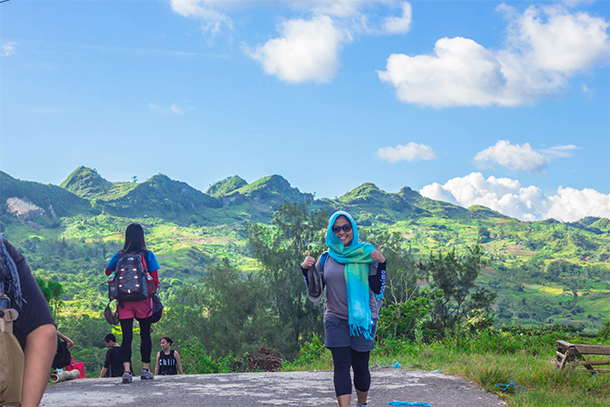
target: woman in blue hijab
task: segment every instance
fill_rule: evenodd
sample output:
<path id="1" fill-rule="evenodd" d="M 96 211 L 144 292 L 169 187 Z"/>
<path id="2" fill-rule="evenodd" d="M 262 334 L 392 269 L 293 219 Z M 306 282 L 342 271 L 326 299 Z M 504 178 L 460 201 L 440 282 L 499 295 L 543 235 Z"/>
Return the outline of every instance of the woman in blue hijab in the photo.
<path id="1" fill-rule="evenodd" d="M 381 251 L 382 245 L 376 250 L 371 244 L 359 242 L 357 225 L 351 215 L 346 212 L 339 211 L 330 216 L 326 238 L 328 249 L 317 261 L 307 252 L 301 267 L 308 287 L 312 284 L 311 277 L 317 274 L 321 275 L 322 286 L 326 286 L 326 309 L 324 321 L 325 331 L 325 346 L 332 352 L 334 365 L 334 385 L 338 403 L 340 407 L 350 406 L 352 389 L 350 366 L 354 372 L 353 381 L 357 396 L 357 406 L 366 406 L 371 379 L 370 372 L 368 367 L 370 352 L 374 347 L 374 340 L 379 312 L 376 299 L 382 298 L 385 282 L 386 261 Z"/>

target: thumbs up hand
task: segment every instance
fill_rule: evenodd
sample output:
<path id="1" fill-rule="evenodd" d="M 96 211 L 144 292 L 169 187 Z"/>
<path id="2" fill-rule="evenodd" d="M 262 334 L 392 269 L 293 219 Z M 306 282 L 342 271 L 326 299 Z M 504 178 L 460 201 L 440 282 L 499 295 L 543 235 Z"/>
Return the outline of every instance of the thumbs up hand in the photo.
<path id="1" fill-rule="evenodd" d="M 306 256 L 301 266 L 303 269 L 307 269 L 311 267 L 315 264 L 316 260 L 315 258 L 310 255 L 309 251 L 307 251 L 305 252 Z"/>
<path id="2" fill-rule="evenodd" d="M 384 263 L 386 260 L 381 251 L 384 245 L 380 245 L 378 249 L 373 251 L 370 256 L 371 256 L 372 260 L 373 260 L 379 263 Z"/>

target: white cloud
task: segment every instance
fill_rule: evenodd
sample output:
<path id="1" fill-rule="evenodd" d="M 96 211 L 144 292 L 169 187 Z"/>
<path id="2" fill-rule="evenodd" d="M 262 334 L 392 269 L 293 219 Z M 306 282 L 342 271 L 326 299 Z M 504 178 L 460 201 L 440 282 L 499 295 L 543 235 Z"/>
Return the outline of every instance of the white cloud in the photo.
<path id="1" fill-rule="evenodd" d="M 402 17 L 394 17 L 396 16 L 387 17 L 384 21 L 384 28 L 385 32 L 392 34 L 403 34 L 407 33 L 410 29 L 411 24 L 412 20 L 412 8 L 410 3 L 404 2 L 401 6 L 403 14 Z"/>
<path id="2" fill-rule="evenodd" d="M 593 17 L 584 12 L 570 13 L 565 8 L 558 6 L 549 6 L 541 8 L 529 7 L 522 15 L 511 21 L 508 28 L 508 40 L 515 49 L 521 52 L 528 63 L 542 70 L 566 73 L 587 68 L 598 63 L 607 63 L 610 46 L 607 31 L 610 23 L 599 17 Z"/>
<path id="3" fill-rule="evenodd" d="M 316 15 L 326 15 L 339 18 L 350 18 L 359 17 L 361 14 L 361 9 L 368 4 L 378 2 L 380 0 L 311 0 L 306 2 L 300 1 L 296 1 L 292 2 L 298 7 L 301 6 L 309 9 Z"/>
<path id="4" fill-rule="evenodd" d="M 339 66 L 338 51 L 343 43 L 351 41 L 351 37 L 349 33 L 336 27 L 329 16 L 317 16 L 309 20 L 297 19 L 285 21 L 278 28 L 282 37 L 273 39 L 253 50 L 245 49 L 246 53 L 252 58 L 260 62 L 266 74 L 277 76 L 280 80 L 292 83 L 297 83 L 311 81 L 319 83 L 329 81 L 335 76 Z"/>
<path id="5" fill-rule="evenodd" d="M 493 167 L 493 164 L 499 164 L 511 170 L 518 170 L 532 172 L 544 172 L 548 160 L 544 155 L 532 149 L 529 143 L 521 145 L 517 144 L 513 145 L 507 140 L 499 140 L 496 144 L 478 153 L 474 159 L 475 163 L 481 168 L 488 168 Z"/>
<path id="6" fill-rule="evenodd" d="M 543 97 L 559 93 L 565 90 L 571 77 L 581 70 L 607 63 L 610 50 L 608 31 L 609 23 L 601 17 L 593 17 L 583 12 L 570 13 L 563 6 L 529 7 L 520 15 L 514 8 L 503 4 L 497 8 L 509 20 L 506 49 L 495 51 L 487 49 L 473 40 L 459 37 L 439 39 L 435 45 L 433 54 L 409 56 L 404 54 L 393 54 L 387 59 L 386 71 L 378 71 L 379 78 L 395 87 L 398 99 L 404 102 L 439 108 L 453 106 L 486 106 L 491 105 L 512 106 L 532 103 Z"/>
<path id="7" fill-rule="evenodd" d="M 312 81 L 318 83 L 328 82 L 335 77 L 339 67 L 339 52 L 343 44 L 353 41 L 353 34 L 362 34 L 405 33 L 409 30 L 412 16 L 411 5 L 406 2 L 400 3 L 402 17 L 387 17 L 380 28 L 374 28 L 379 25 L 369 21 L 368 16 L 360 10 L 367 5 L 382 3 L 392 5 L 397 2 L 389 0 L 314 0 L 306 3 L 298 3 L 300 7 L 307 7 L 313 15 L 310 19 L 295 18 L 285 21 L 278 26 L 280 37 L 272 39 L 254 49 L 244 46 L 244 50 L 248 56 L 260 62 L 265 73 L 276 76 L 280 80 L 292 83 L 298 83 Z"/>
<path id="8" fill-rule="evenodd" d="M 559 0 L 567 6 L 570 7 L 575 7 L 581 4 L 585 5 L 589 5 L 594 3 L 597 0 Z"/>
<path id="9" fill-rule="evenodd" d="M 233 23 L 231 18 L 227 15 L 216 10 L 216 7 L 222 3 L 217 0 L 170 0 L 170 4 L 173 11 L 178 14 L 185 17 L 194 17 L 202 20 L 202 31 L 216 34 L 222 31 L 222 25 L 226 26 L 231 30 L 233 27 Z"/>
<path id="10" fill-rule="evenodd" d="M 588 87 L 585 83 L 582 83 L 581 87 L 582 91 L 587 97 L 591 97 L 593 93 L 593 90 Z"/>
<path id="11" fill-rule="evenodd" d="M 407 145 L 398 145 L 395 147 L 384 147 L 379 149 L 376 154 L 377 158 L 394 163 L 401 161 L 406 161 L 431 160 L 437 158 L 436 154 L 430 146 L 413 142 L 409 142 Z"/>
<path id="12" fill-rule="evenodd" d="M 554 146 L 547 149 L 539 150 L 543 153 L 550 158 L 562 158 L 574 156 L 574 155 L 570 152 L 579 148 L 574 145 L 564 145 L 562 146 Z"/>
<path id="13" fill-rule="evenodd" d="M 183 111 L 179 108 L 178 108 L 176 104 L 172 104 L 170 107 L 170 109 L 173 113 L 177 114 L 181 114 L 182 112 Z"/>
<path id="14" fill-rule="evenodd" d="M 466 176 L 453 178 L 443 185 L 436 183 L 425 186 L 419 192 L 424 196 L 458 204 L 465 207 L 473 205 L 483 205 L 506 215 L 527 221 L 553 218 L 564 221 L 575 221 L 586 216 L 596 216 L 610 218 L 610 194 L 606 195 L 592 189 L 577 190 L 572 188 L 559 187 L 556 194 L 546 197 L 540 188 L 533 186 L 523 187 L 518 180 L 490 177 L 485 179 L 481 173 L 475 172 Z"/>
<path id="15" fill-rule="evenodd" d="M 171 106 L 167 108 L 161 107 L 156 104 L 152 102 L 148 104 L 150 109 L 158 112 L 164 114 L 172 113 L 178 115 L 182 114 L 183 112 L 183 108 L 179 107 L 177 103 L 172 104 Z"/>
<path id="16" fill-rule="evenodd" d="M 502 72 L 502 67 L 494 53 L 486 49 L 472 40 L 459 37 L 454 38 L 443 38 L 437 41 L 434 50 L 434 55 L 419 55 L 411 57 L 404 54 L 392 54 L 387 61 L 386 71 L 378 71 L 379 78 L 385 82 L 391 83 L 396 89 L 399 100 L 406 102 L 437 107 L 475 105 L 483 106 L 495 103 L 502 98 L 502 90 L 506 84 L 506 79 Z"/>
<path id="17" fill-rule="evenodd" d="M 534 150 L 529 143 L 519 144 L 512 144 L 507 140 L 498 140 L 496 144 L 478 153 L 474 158 L 475 164 L 480 168 L 492 168 L 496 164 L 503 166 L 513 171 L 525 171 L 535 173 L 544 173 L 548 162 L 554 159 L 573 156 L 571 152 L 579 147 L 572 145 L 554 146 L 546 149 L 538 150 Z"/>
<path id="18" fill-rule="evenodd" d="M 295 9 L 306 17 L 288 19 L 277 26 L 280 36 L 256 47 L 243 46 L 244 52 L 250 57 L 260 62 L 265 73 L 276 76 L 280 80 L 291 83 L 312 82 L 321 83 L 328 82 L 334 78 L 339 66 L 339 52 L 342 45 L 352 41 L 355 35 L 405 34 L 409 31 L 412 18 L 412 10 L 409 2 L 393 0 L 287 0 L 276 4 Z M 171 9 L 178 15 L 200 19 L 203 31 L 215 35 L 227 28 L 233 31 L 233 19 L 227 14 L 230 10 L 245 8 L 258 2 L 254 0 L 170 0 Z M 375 9 L 381 6 L 390 9 L 399 9 L 400 16 L 385 17 Z"/>
<path id="19" fill-rule="evenodd" d="M 7 57 L 15 54 L 15 47 L 16 43 L 11 41 L 4 43 L 0 51 L 0 56 L 3 57 Z"/>
<path id="20" fill-rule="evenodd" d="M 546 217 L 550 217 L 568 221 L 574 221 L 582 218 L 586 216 L 596 216 L 610 218 L 610 195 L 606 195 L 592 189 L 576 190 L 578 189 L 559 187 L 556 195 L 549 197 L 549 201 L 551 205 L 546 214 Z"/>
<path id="21" fill-rule="evenodd" d="M 435 183 L 426 186 L 419 191 L 421 195 L 428 197 L 432 199 L 439 200 L 447 202 L 458 205 L 461 205 L 456 199 L 451 192 L 442 185 Z"/>

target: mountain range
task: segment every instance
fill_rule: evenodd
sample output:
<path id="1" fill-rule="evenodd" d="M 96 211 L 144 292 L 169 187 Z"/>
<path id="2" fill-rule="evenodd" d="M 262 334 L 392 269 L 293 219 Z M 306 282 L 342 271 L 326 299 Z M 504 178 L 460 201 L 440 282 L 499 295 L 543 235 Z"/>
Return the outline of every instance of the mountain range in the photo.
<path id="1" fill-rule="evenodd" d="M 505 216 L 488 208 L 477 206 L 466 208 L 424 197 L 407 186 L 396 193 L 387 193 L 371 183 L 366 183 L 335 199 L 315 199 L 312 194 L 301 192 L 280 175 L 267 176 L 249 184 L 242 178 L 236 175 L 215 183 L 204 192 L 197 190 L 186 183 L 171 179 L 163 174 L 157 174 L 143 182 L 111 182 L 105 179 L 93 169 L 82 166 L 75 170 L 58 186 L 16 179 L 0 170 L 0 196 L 3 209 L 23 220 L 34 222 L 80 214 L 91 215 L 103 212 L 116 216 L 135 218 L 163 218 L 181 223 L 189 221 L 192 216 L 200 217 L 212 224 L 219 218 L 214 213 L 221 213 L 221 222 L 246 220 L 269 221 L 272 209 L 285 202 L 310 202 L 312 206 L 331 210 L 342 209 L 363 215 L 362 225 L 370 225 L 375 222 L 388 223 L 415 217 L 436 217 L 458 220 L 481 219 L 510 219 Z"/>
<path id="2" fill-rule="evenodd" d="M 143 182 L 112 182 L 105 179 L 94 169 L 81 166 L 74 170 L 59 186 L 17 179 L 0 170 L 0 213 L 15 217 L 22 221 L 47 226 L 57 223 L 60 218 L 81 215 L 89 216 L 104 213 L 115 216 L 130 218 L 158 218 L 186 225 L 191 224 L 195 220 L 201 225 L 216 225 L 247 221 L 269 222 L 273 209 L 285 202 L 309 202 L 313 208 L 322 208 L 328 211 L 345 210 L 358 217 L 359 224 L 366 226 L 377 224 L 393 225 L 397 222 L 425 218 L 433 218 L 465 222 L 480 220 L 502 222 L 521 222 L 484 206 L 475 205 L 467 208 L 445 202 L 427 198 L 407 186 L 394 193 L 383 191 L 372 183 L 365 183 L 335 199 L 315 199 L 313 194 L 301 192 L 280 175 L 271 175 L 249 183 L 237 175 L 216 182 L 203 192 L 181 181 L 173 180 L 162 174 L 155 175 Z M 565 225 L 606 235 L 610 230 L 610 220 L 605 218 L 588 217 Z M 549 219 L 540 222 L 548 225 L 558 221 Z"/>

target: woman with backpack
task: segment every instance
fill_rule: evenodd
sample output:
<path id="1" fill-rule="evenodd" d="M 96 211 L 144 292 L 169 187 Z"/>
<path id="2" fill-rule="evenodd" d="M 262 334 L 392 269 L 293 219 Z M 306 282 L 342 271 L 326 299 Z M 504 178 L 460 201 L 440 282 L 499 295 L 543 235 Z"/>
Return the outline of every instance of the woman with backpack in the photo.
<path id="1" fill-rule="evenodd" d="M 151 328 L 153 309 L 153 304 L 151 296 L 155 293 L 159 286 L 158 273 L 159 265 L 153 252 L 146 249 L 143 227 L 136 223 L 132 223 L 126 228 L 124 248 L 112 257 L 105 271 L 106 275 L 111 276 L 110 283 L 116 287 L 117 295 L 117 310 L 123 338 L 121 345 L 125 372 L 122 377 L 122 383 L 131 383 L 133 375 L 131 368 L 131 361 L 133 334 L 133 321 L 135 317 L 139 322 L 140 326 L 142 370 L 140 376 L 141 380 L 151 380 L 155 378 L 150 369 L 151 355 L 152 349 Z"/>
<path id="2" fill-rule="evenodd" d="M 376 298 L 382 296 L 385 283 L 386 261 L 381 251 L 382 245 L 376 250 L 371 244 L 359 242 L 358 230 L 354 220 L 348 212 L 339 211 L 330 216 L 326 238 L 328 249 L 317 261 L 307 252 L 301 267 L 307 285 L 313 284 L 310 278 L 314 274 L 320 274 L 322 287 L 326 285 L 326 309 L 324 321 L 325 333 L 325 346 L 332 352 L 334 367 L 334 384 L 337 400 L 340 407 L 347 407 L 351 404 L 352 383 L 350 375 L 350 366 L 354 372 L 353 381 L 357 396 L 357 406 L 366 406 L 371 380 L 370 372 L 368 367 L 370 352 L 374 347 L 374 341 L 379 313 Z"/>

